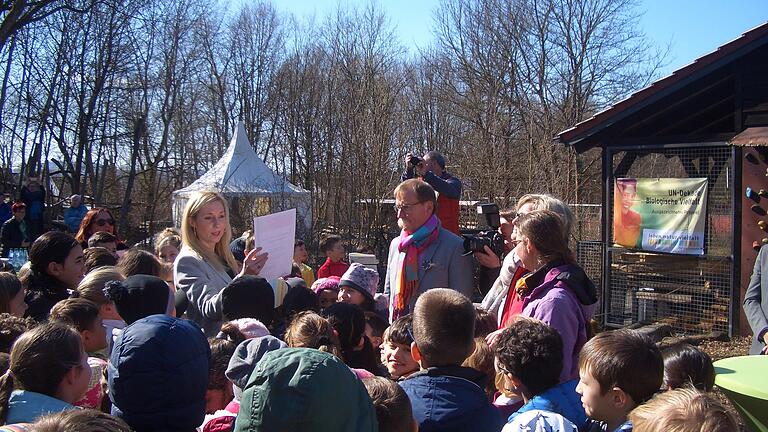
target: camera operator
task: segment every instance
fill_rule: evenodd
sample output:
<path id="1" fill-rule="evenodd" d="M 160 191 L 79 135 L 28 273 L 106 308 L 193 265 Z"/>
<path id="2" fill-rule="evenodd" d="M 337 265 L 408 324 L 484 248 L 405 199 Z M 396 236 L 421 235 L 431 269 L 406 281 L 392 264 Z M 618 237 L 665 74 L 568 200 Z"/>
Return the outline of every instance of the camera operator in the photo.
<path id="1" fill-rule="evenodd" d="M 421 159 L 408 152 L 405 158 L 406 170 L 401 177 L 401 182 L 418 176 L 433 187 L 437 193 L 437 216 L 443 228 L 459 236 L 459 201 L 462 189 L 461 181 L 445 171 L 445 157 L 437 151 L 429 151 Z"/>
<path id="2" fill-rule="evenodd" d="M 499 256 L 488 246 L 483 247 L 485 252 L 475 252 L 474 256 L 480 265 L 479 282 L 479 288 L 483 294 L 488 292 L 499 275 L 502 264 L 502 259 L 513 250 L 515 245 L 512 238 L 513 230 L 513 224 L 516 217 L 516 212 L 512 209 L 504 209 L 499 212 L 500 224 L 498 231 L 504 240 L 503 256 Z"/>

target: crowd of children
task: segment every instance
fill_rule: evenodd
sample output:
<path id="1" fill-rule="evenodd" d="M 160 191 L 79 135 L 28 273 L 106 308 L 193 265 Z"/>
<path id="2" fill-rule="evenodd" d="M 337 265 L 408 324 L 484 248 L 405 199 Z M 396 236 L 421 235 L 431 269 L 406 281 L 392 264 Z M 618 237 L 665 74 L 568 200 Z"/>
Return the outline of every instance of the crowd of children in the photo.
<path id="1" fill-rule="evenodd" d="M 649 338 L 631 329 L 588 333 L 582 320 L 572 329 L 561 317 L 523 313 L 523 308 L 503 321 L 455 290 L 435 287 L 419 295 L 411 312 L 389 323 L 388 302 L 379 302 L 380 278 L 378 271 L 361 264 L 345 262 L 345 244 L 340 236 L 325 236 L 319 244 L 326 260 L 314 275 L 304 241 L 295 241 L 293 274 L 271 281 L 258 275 L 267 258 L 257 247 L 250 232 L 232 241 L 225 201 L 215 193 L 193 197 L 185 210 L 181 233 L 166 229 L 155 238 L 155 251 L 121 247 L 113 222 L 101 211 L 87 213 L 82 223 L 112 230 L 80 229 L 81 239 L 61 232 L 46 232 L 31 244 L 28 263 L 17 273 L 0 273 L 0 425 L 0 431 L 318 431 L 714 431 L 738 431 L 736 417 L 711 395 L 715 377 L 710 357 L 692 345 L 677 345 L 660 350 Z M 594 302 L 587 282 L 578 279 L 586 294 L 565 296 L 579 310 Z M 569 279 L 585 277 L 571 268 L 569 274 L 552 285 L 567 290 Z M 563 227 L 554 226 L 559 249 L 565 258 L 568 247 L 561 244 Z M 525 220 L 559 217 L 546 209 Z M 540 240 L 524 225 L 522 231 L 533 244 Z M 521 302 L 531 293 L 519 290 Z M 537 242 L 532 251 L 547 249 Z M 521 257 L 523 265 L 535 254 Z"/>

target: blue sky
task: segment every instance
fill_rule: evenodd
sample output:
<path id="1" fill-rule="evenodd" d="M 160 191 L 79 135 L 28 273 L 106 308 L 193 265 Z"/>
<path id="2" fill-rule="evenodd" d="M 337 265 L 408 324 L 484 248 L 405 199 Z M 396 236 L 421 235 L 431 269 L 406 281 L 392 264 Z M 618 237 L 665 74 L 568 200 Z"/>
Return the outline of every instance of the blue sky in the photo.
<path id="1" fill-rule="evenodd" d="M 666 75 L 699 57 L 736 38 L 746 31 L 768 21 L 768 0 L 640 0 L 639 9 L 644 12 L 639 26 L 652 41 L 661 46 L 671 45 L 668 66 L 662 70 L 662 75 Z M 402 43 L 411 50 L 429 45 L 433 41 L 432 29 L 433 25 L 432 12 L 439 5 L 439 0 L 379 0 L 379 4 L 383 7 L 394 25 Z M 292 13 L 298 17 L 315 14 L 319 18 L 333 10 L 340 4 L 362 6 L 368 4 L 368 0 L 275 0 L 273 4 L 281 11 Z"/>

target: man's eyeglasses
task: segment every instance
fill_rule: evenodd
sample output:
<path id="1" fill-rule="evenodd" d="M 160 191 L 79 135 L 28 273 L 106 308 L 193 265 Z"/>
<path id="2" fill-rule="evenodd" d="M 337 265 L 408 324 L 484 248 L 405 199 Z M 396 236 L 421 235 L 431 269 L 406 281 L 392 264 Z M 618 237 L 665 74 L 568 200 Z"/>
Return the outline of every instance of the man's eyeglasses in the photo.
<path id="1" fill-rule="evenodd" d="M 115 221 L 112 219 L 99 219 L 94 222 L 95 224 L 96 225 L 101 227 L 107 225 L 114 226 Z"/>
<path id="2" fill-rule="evenodd" d="M 409 213 L 413 207 L 424 202 L 425 201 L 420 201 L 412 204 L 403 204 L 399 205 L 395 204 L 393 208 L 397 214 L 398 213 L 402 210 L 406 213 Z"/>

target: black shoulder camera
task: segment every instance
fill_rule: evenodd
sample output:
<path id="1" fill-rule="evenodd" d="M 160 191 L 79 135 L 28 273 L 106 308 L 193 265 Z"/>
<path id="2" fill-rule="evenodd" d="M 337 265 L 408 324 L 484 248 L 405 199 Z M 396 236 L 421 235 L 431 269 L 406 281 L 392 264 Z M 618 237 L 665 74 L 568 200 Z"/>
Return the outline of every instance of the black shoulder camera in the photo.
<path id="1" fill-rule="evenodd" d="M 504 249 L 504 237 L 497 231 L 501 225 L 500 220 L 499 209 L 497 205 L 492 203 L 477 205 L 477 214 L 485 216 L 487 224 L 490 230 L 482 231 L 473 235 L 469 234 L 463 235 L 464 239 L 463 246 L 465 256 L 477 252 L 484 252 L 484 246 L 488 246 L 500 259 L 503 255 Z"/>
<path id="2" fill-rule="evenodd" d="M 409 158 L 409 163 L 414 166 L 414 167 L 423 162 L 423 159 L 413 155 Z"/>

